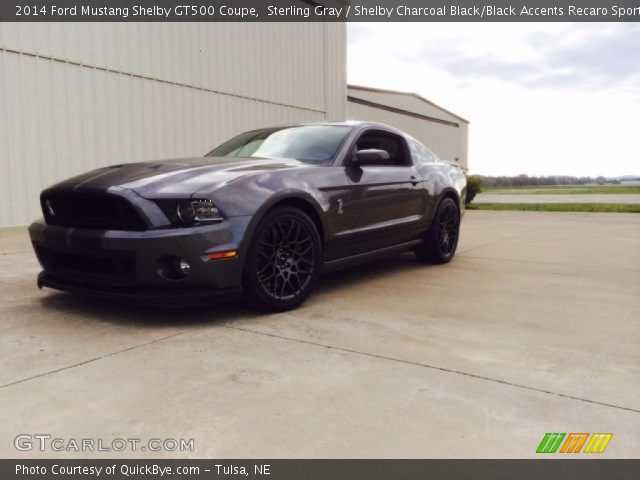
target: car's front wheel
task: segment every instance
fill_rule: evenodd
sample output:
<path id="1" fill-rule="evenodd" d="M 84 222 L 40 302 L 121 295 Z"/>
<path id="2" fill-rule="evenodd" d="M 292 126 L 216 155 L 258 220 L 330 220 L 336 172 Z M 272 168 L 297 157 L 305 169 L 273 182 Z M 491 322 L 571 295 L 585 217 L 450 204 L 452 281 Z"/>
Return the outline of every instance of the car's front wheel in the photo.
<path id="1" fill-rule="evenodd" d="M 253 306 L 261 310 L 272 311 L 283 311 L 295 308 L 305 301 L 315 285 L 319 275 L 322 263 L 322 243 L 316 226 L 306 213 L 294 207 L 282 206 L 268 212 L 257 227 L 248 252 L 243 277 L 243 284 L 246 300 Z"/>
<path id="2" fill-rule="evenodd" d="M 438 263 L 439 264 L 449 262 L 455 254 L 459 238 L 460 218 L 460 213 L 456 202 L 450 198 L 444 198 L 439 205 L 431 225 L 427 232 L 425 242 L 414 250 L 418 259 L 424 262 Z"/>

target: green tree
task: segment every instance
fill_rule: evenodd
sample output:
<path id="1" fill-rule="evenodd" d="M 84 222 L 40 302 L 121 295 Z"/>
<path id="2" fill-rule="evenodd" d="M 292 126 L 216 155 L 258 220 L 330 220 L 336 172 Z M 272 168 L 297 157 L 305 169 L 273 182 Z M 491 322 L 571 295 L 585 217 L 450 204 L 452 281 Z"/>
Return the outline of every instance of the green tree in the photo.
<path id="1" fill-rule="evenodd" d="M 465 204 L 468 205 L 472 202 L 476 195 L 482 191 L 481 186 L 482 188 L 482 179 L 476 176 L 470 175 L 472 176 L 467 176 L 467 184 L 466 191 Z"/>

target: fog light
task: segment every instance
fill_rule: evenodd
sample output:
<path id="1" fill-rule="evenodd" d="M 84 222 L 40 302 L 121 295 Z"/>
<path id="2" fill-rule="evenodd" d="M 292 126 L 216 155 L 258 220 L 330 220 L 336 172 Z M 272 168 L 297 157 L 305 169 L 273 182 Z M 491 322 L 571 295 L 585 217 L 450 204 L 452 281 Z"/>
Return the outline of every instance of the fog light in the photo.
<path id="1" fill-rule="evenodd" d="M 162 256 L 157 261 L 157 273 L 164 278 L 171 280 L 179 280 L 187 276 L 191 270 L 191 266 L 187 261 L 175 256 Z"/>
<path id="2" fill-rule="evenodd" d="M 185 276 L 189 273 L 191 269 L 191 265 L 185 260 L 181 259 L 179 265 L 179 267 L 181 271 Z"/>

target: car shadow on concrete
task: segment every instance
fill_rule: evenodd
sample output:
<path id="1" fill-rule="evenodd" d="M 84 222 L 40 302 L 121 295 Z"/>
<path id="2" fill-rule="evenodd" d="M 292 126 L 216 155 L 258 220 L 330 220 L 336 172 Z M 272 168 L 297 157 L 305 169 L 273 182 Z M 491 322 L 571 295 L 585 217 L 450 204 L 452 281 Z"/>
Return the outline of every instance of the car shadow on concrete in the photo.
<path id="1" fill-rule="evenodd" d="M 159 326 L 191 326 L 227 322 L 257 314 L 240 302 L 215 304 L 209 307 L 176 307 L 166 308 L 134 306 L 119 302 L 111 302 L 107 300 L 59 292 L 55 292 L 41 299 L 41 305 L 48 310 L 52 310 L 78 318 L 80 317 L 124 325 L 145 326 L 151 328 Z"/>
<path id="2" fill-rule="evenodd" d="M 401 253 L 386 257 L 370 262 L 324 274 L 319 281 L 314 293 L 330 293 L 356 287 L 378 279 L 390 276 L 396 272 L 405 271 L 423 270 L 428 269 L 431 265 L 426 265 L 418 261 L 412 253 Z"/>
<path id="3" fill-rule="evenodd" d="M 221 303 L 206 307 L 179 307 L 165 308 L 132 306 L 123 303 L 47 290 L 50 294 L 40 300 L 42 308 L 75 318 L 84 318 L 124 325 L 140 326 L 152 328 L 160 326 L 190 326 L 221 323 L 232 323 L 237 320 L 260 319 L 273 314 L 256 311 L 241 301 Z M 412 254 L 399 254 L 380 260 L 325 274 L 321 277 L 311 298 L 317 295 L 322 295 L 325 301 L 333 295 L 338 295 L 379 278 L 393 274 L 394 272 L 430 268 L 417 261 Z"/>

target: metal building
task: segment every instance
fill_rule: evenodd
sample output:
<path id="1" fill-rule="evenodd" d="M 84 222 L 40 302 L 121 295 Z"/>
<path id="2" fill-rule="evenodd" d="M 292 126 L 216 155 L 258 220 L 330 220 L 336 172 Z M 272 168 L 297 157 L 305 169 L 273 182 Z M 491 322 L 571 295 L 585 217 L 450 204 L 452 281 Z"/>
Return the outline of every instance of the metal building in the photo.
<path id="1" fill-rule="evenodd" d="M 202 155 L 222 141 L 242 131 L 268 125 L 303 121 L 344 120 L 346 105 L 345 57 L 346 53 L 345 23 L 156 23 L 0 23 L 0 226 L 25 224 L 41 214 L 37 199 L 42 188 L 72 175 L 105 165 L 165 158 Z"/>
<path id="2" fill-rule="evenodd" d="M 347 118 L 351 120 L 361 120 L 374 121 L 391 125 L 409 134 L 427 146 L 443 160 L 455 160 L 465 169 L 468 164 L 468 121 L 461 117 L 416 94 L 351 85 L 347 85 Z"/>

